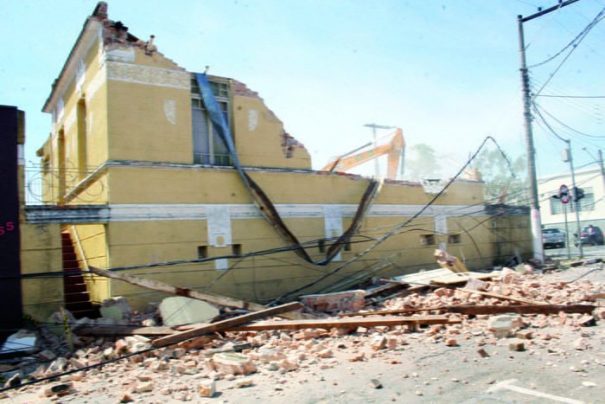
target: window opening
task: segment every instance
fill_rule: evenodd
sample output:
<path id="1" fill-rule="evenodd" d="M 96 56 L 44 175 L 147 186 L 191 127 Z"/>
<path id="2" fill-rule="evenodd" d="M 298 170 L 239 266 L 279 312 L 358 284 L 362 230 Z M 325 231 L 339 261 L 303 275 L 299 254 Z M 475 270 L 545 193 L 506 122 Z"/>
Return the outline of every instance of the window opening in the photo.
<path id="1" fill-rule="evenodd" d="M 241 244 L 232 244 L 232 255 L 237 256 L 241 256 L 242 254 L 242 248 Z"/>
<path id="2" fill-rule="evenodd" d="M 197 247 L 198 259 L 201 259 L 208 258 L 208 247 L 204 245 L 205 246 L 199 246 Z"/>
<path id="3" fill-rule="evenodd" d="M 426 234 L 420 236 L 420 240 L 421 244 L 426 246 L 431 245 L 435 245 L 435 236 L 432 234 Z"/>
<path id="4" fill-rule="evenodd" d="M 192 123 L 194 155 L 194 163 L 223 166 L 228 166 L 232 165 L 231 158 L 226 146 L 213 126 L 203 101 L 200 96 L 200 89 L 194 76 L 191 80 Z M 223 113 L 227 125 L 231 125 L 230 108 L 229 85 L 227 81 L 210 81 L 212 91 Z"/>
<path id="5" fill-rule="evenodd" d="M 461 235 L 459 234 L 450 234 L 448 237 L 448 244 L 460 244 L 461 242 Z"/>

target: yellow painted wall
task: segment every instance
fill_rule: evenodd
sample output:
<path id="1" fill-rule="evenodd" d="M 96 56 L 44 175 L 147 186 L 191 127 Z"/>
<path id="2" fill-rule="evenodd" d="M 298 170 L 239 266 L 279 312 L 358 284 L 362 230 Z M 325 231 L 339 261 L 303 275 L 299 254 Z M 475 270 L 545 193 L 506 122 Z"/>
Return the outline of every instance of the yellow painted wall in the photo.
<path id="1" fill-rule="evenodd" d="M 260 98 L 244 96 L 233 96 L 233 128 L 236 147 L 242 165 L 247 166 L 302 168 L 311 169 L 311 159 L 309 153 L 301 147 L 296 147 L 292 156 L 287 158 L 282 143 L 283 123 L 267 107 Z"/>
<path id="2" fill-rule="evenodd" d="M 40 321 L 46 321 L 49 315 L 58 309 L 63 303 L 62 253 L 61 249 L 60 226 L 56 224 L 49 224 L 37 225 L 21 223 L 20 227 L 21 235 L 21 271 L 23 275 L 38 273 L 48 273 L 51 277 L 26 278 L 22 280 L 22 294 L 24 313 Z M 54 272 L 58 276 L 51 276 Z"/>
<path id="3" fill-rule="evenodd" d="M 132 160 L 192 163 L 193 157 L 190 91 L 156 86 L 146 86 L 141 84 L 116 81 L 109 81 L 109 91 L 111 101 L 108 106 L 108 113 L 110 118 L 109 131 L 109 158 L 116 160 Z M 175 123 L 170 122 L 165 111 L 165 104 L 175 102 Z"/>
<path id="4" fill-rule="evenodd" d="M 181 167 L 156 166 L 152 167 L 111 167 L 108 171 L 109 175 L 110 203 L 245 203 L 252 203 L 250 198 L 235 170 L 227 168 Z M 369 182 L 366 178 L 317 173 L 277 172 L 259 172 L 249 171 L 250 175 L 264 190 L 274 203 L 327 203 L 358 204 Z M 432 195 L 426 194 L 420 185 L 412 185 L 385 183 L 374 203 L 395 204 L 425 204 L 431 200 Z M 438 205 L 482 205 L 483 184 L 479 183 L 461 181 L 454 184 L 439 200 Z"/>
<path id="5" fill-rule="evenodd" d="M 73 76 L 63 96 L 64 107 L 62 115 L 58 118 L 48 139 L 40 150 L 42 160 L 48 159 L 49 163 L 48 170 L 43 172 L 44 202 L 64 203 L 63 196 L 71 190 L 88 174 L 108 159 L 107 135 L 108 131 L 107 104 L 107 89 L 106 70 L 100 58 L 99 43 L 95 41 L 82 60 L 85 67 L 84 79 L 81 83 L 77 83 L 77 76 Z M 79 159 L 79 148 L 78 141 L 85 138 L 85 160 Z M 79 120 L 83 117 L 78 115 L 78 103 L 84 103 L 85 107 L 84 123 Z M 72 200 L 71 203 L 103 203 L 107 201 L 86 199 L 86 200 Z M 63 138 L 64 158 L 64 170 L 60 160 L 61 138 Z M 79 139 L 78 133 L 84 129 L 86 133 Z M 81 161 L 85 161 L 85 166 L 81 166 Z M 61 186 L 63 180 L 65 185 Z"/>

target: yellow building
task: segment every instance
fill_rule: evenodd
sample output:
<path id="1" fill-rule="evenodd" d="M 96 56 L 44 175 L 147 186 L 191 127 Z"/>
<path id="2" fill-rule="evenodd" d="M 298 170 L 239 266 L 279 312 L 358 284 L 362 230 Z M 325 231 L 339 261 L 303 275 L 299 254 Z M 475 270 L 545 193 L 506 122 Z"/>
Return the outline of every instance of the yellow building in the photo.
<path id="1" fill-rule="evenodd" d="M 379 190 L 371 179 L 354 175 L 313 171 L 308 151 L 284 130 L 282 123 L 257 94 L 235 79 L 190 73 L 158 51 L 151 40 L 143 41 L 132 35 L 124 25 L 107 18 L 107 5 L 100 2 L 86 22 L 42 110 L 53 115 L 51 134 L 38 153 L 42 161 L 44 206 L 26 208 L 28 223 L 58 226 L 53 241 L 64 248 L 73 249 L 82 270 L 89 266 L 126 270 L 127 274 L 265 303 L 303 286 L 313 284 L 297 292 L 305 294 L 350 287 L 371 276 L 384 277 L 434 267 L 433 250 L 439 246 L 462 258 L 471 269 L 489 267 L 516 254 L 527 255 L 530 244 L 527 212 L 485 206 L 481 181 L 456 180 L 432 205 L 426 206 L 436 195 L 418 183 L 387 181 Z M 87 291 L 94 303 L 112 296 L 125 296 L 135 308 L 160 299 L 161 295 L 117 281 L 86 276 Z M 224 135 L 208 100 L 215 102 L 226 125 Z M 45 306 L 24 284 L 25 299 L 33 305 Z M 230 150 L 223 136 L 232 140 L 235 150 Z M 375 242 L 390 231 L 394 234 L 379 243 Z"/>

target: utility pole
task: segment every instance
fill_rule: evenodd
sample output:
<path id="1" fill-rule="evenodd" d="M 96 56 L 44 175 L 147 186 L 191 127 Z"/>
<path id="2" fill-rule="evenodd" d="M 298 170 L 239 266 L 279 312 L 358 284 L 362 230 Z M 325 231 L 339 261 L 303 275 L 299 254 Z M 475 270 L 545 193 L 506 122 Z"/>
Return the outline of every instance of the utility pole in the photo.
<path id="1" fill-rule="evenodd" d="M 583 150 L 587 152 L 595 161 L 599 163 L 599 166 L 601 173 L 603 185 L 603 194 L 605 194 L 605 168 L 603 158 L 603 154 L 601 149 L 598 150 L 598 159 L 595 159 L 595 158 L 593 154 L 585 147 L 583 147 Z"/>
<path id="2" fill-rule="evenodd" d="M 534 259 L 538 260 L 540 263 L 544 262 L 544 253 L 542 239 L 542 232 L 537 182 L 535 158 L 535 151 L 533 137 L 531 107 L 531 100 L 528 71 L 526 61 L 523 25 L 523 18 L 519 14 L 518 19 L 519 43 L 521 63 L 521 69 L 520 67 L 523 96 L 524 120 L 526 139 L 526 147 L 528 170 L 528 177 L 530 184 L 530 214 Z"/>
<path id="3" fill-rule="evenodd" d="M 600 149 L 599 148 L 598 152 L 600 168 L 602 177 L 603 185 L 603 191 L 605 194 L 605 168 L 604 163 L 602 150 Z"/>
<path id="4" fill-rule="evenodd" d="M 375 149 L 377 146 L 377 136 L 376 129 L 393 129 L 394 127 L 395 126 L 390 126 L 380 125 L 373 123 L 369 123 L 371 124 L 366 124 L 363 126 L 367 127 L 372 128 L 373 134 L 373 145 Z M 379 160 L 375 158 L 374 160 L 375 164 L 375 178 L 378 179 L 380 178 L 380 167 Z"/>
<path id="5" fill-rule="evenodd" d="M 524 37 L 523 23 L 557 10 L 570 4 L 577 2 L 579 0 L 570 0 L 562 2 L 560 0 L 557 5 L 541 11 L 526 17 L 519 15 L 517 17 L 518 25 L 519 45 L 521 66 L 520 70 L 523 96 L 524 118 L 526 138 L 526 149 L 528 165 L 528 177 L 530 184 L 530 214 L 533 244 L 534 258 L 540 262 L 544 262 L 544 253 L 542 241 L 542 234 L 536 170 L 535 155 L 532 126 L 531 99 L 528 70 L 526 60 Z"/>
<path id="6" fill-rule="evenodd" d="M 579 212 L 579 206 L 576 193 L 577 189 L 576 185 L 575 174 L 571 145 L 571 140 L 568 139 L 564 141 L 567 143 L 568 147 L 565 151 L 564 158 L 564 162 L 569 162 L 570 166 L 571 176 L 572 180 L 573 198 L 572 197 L 573 206 L 575 211 L 576 225 L 578 237 L 578 241 L 579 255 L 581 259 L 583 256 L 583 246 L 581 240 L 581 230 Z"/>

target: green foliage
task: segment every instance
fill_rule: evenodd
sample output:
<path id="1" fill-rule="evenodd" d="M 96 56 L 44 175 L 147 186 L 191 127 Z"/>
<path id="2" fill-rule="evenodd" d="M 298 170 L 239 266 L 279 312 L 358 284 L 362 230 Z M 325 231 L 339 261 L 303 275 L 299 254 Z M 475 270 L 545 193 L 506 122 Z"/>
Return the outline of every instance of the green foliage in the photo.
<path id="1" fill-rule="evenodd" d="M 485 148 L 476 158 L 473 167 L 479 170 L 482 178 L 486 185 L 485 190 L 485 198 L 487 203 L 504 203 L 514 205 L 529 205 L 528 183 L 526 175 L 527 166 L 525 156 L 521 155 L 513 159 L 508 159 L 497 149 L 490 150 Z"/>
<path id="2" fill-rule="evenodd" d="M 439 178 L 440 176 L 441 167 L 435 154 L 435 150 L 430 146 L 426 144 L 415 144 L 409 148 L 405 161 L 405 177 L 414 180 L 419 180 L 425 178 Z"/>

